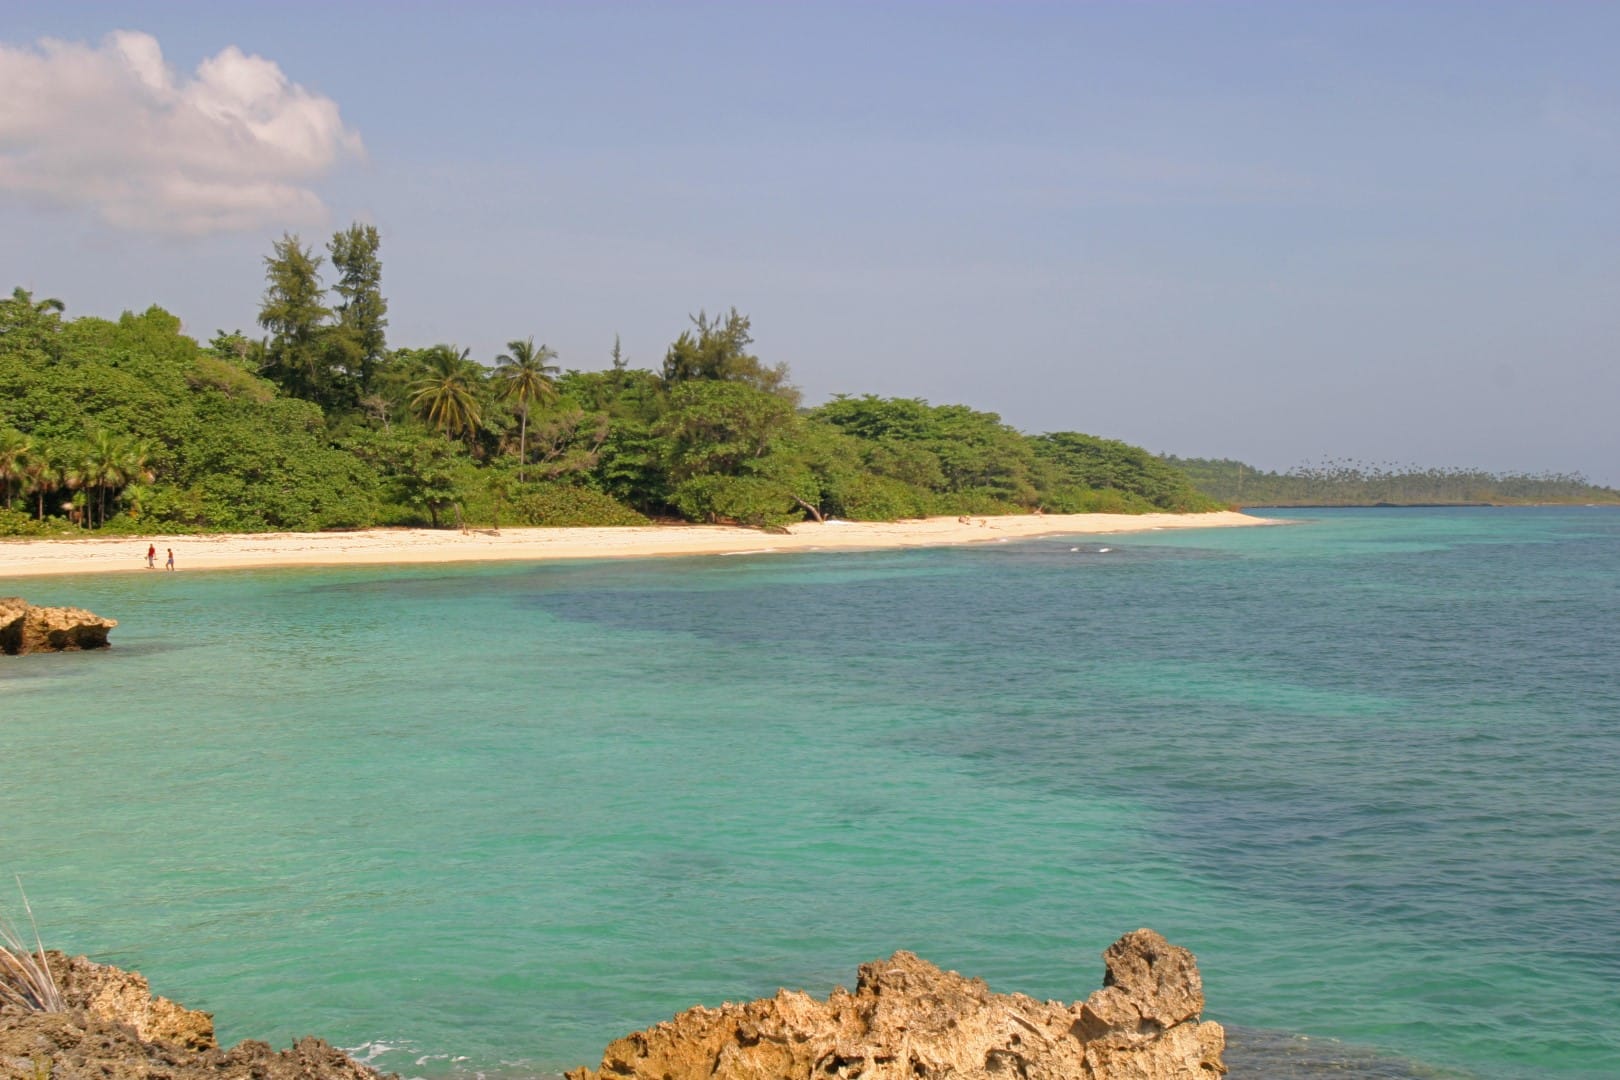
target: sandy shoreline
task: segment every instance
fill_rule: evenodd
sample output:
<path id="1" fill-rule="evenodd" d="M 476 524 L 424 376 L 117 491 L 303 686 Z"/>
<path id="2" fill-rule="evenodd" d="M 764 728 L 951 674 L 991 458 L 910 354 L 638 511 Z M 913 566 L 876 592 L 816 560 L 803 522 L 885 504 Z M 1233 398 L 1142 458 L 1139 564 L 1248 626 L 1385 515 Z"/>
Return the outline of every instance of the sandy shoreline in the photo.
<path id="1" fill-rule="evenodd" d="M 1056 535 L 1093 535 L 1140 531 L 1270 524 L 1267 520 L 1229 511 L 1205 514 L 1091 515 L 1027 515 L 968 519 L 945 518 L 879 523 L 798 523 L 785 535 L 727 526 L 677 525 L 605 528 L 507 528 L 496 532 L 413 529 L 374 529 L 354 532 L 235 534 L 0 541 L 0 579 L 93 573 L 162 572 L 166 549 L 173 548 L 178 571 L 310 566 L 416 564 L 856 550 L 958 545 Z M 158 571 L 147 571 L 144 554 L 150 542 L 158 547 Z"/>

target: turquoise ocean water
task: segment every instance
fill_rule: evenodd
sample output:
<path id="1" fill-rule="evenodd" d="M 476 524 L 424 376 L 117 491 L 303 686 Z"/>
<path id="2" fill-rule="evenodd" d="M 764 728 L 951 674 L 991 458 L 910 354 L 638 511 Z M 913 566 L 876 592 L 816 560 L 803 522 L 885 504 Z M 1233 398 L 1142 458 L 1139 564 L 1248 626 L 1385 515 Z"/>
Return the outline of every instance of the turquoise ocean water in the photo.
<path id="1" fill-rule="evenodd" d="M 215 1012 L 224 1040 L 318 1033 L 411 1076 L 536 1075 L 594 1061 L 607 1041 L 694 1004 L 852 983 L 856 964 L 905 948 L 1009 990 L 1072 1000 L 1101 984 L 1100 951 L 1123 931 L 1150 925 L 1199 954 L 1212 1017 L 1235 1026 L 1234 1076 L 1296 1075 L 1265 1054 L 1289 1049 L 1356 1061 L 1347 1075 L 1611 1077 L 1620 1063 L 1620 511 L 1596 509 L 1294 511 L 1298 526 L 1029 541 L 964 549 L 536 565 L 135 575 L 7 581 L 0 563 L 0 592 L 89 607 L 122 620 L 109 653 L 0 661 L 0 872 L 21 874 L 48 943 L 146 972 L 158 992 Z"/>

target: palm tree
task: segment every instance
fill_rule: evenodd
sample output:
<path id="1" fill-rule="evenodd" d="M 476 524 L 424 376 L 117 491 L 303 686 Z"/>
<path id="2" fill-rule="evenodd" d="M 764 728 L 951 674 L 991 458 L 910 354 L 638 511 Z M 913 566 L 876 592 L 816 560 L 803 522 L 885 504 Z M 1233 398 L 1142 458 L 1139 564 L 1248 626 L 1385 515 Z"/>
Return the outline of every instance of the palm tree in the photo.
<path id="1" fill-rule="evenodd" d="M 443 432 L 447 438 L 466 437 L 469 442 L 481 423 L 481 410 L 475 389 L 482 376 L 480 366 L 468 360 L 468 350 L 457 351 L 451 346 L 439 345 L 428 351 L 426 375 L 410 384 L 410 407 L 422 418 Z"/>
<path id="2" fill-rule="evenodd" d="M 62 505 L 63 511 L 69 515 L 71 521 L 83 528 L 88 528 L 88 497 L 87 492 L 88 482 L 82 455 L 62 464 L 60 473 L 62 490 L 66 493 Z"/>
<path id="3" fill-rule="evenodd" d="M 20 307 L 27 309 L 36 315 L 42 317 L 48 314 L 62 314 L 65 310 L 65 304 L 60 299 L 52 298 L 47 298 L 35 301 L 30 291 L 19 286 L 14 288 L 11 300 Z"/>
<path id="4" fill-rule="evenodd" d="M 543 344 L 537 348 L 530 338 L 508 342 L 509 353 L 499 356 L 495 377 L 500 387 L 500 396 L 504 399 L 516 399 L 520 415 L 520 457 L 518 475 L 519 484 L 523 482 L 526 462 L 526 430 L 530 404 L 534 402 L 548 403 L 556 398 L 557 392 L 551 377 L 558 372 L 557 366 L 546 362 L 557 358 L 556 351 Z"/>
<path id="5" fill-rule="evenodd" d="M 63 504 L 64 511 L 68 513 L 72 522 L 85 529 L 90 528 L 90 501 L 87 493 L 84 489 L 82 477 L 77 470 L 70 470 L 68 474 L 68 485 L 72 495 Z"/>
<path id="6" fill-rule="evenodd" d="M 7 337 L 44 350 L 54 358 L 58 356 L 57 334 L 62 326 L 61 315 L 65 308 L 63 302 L 52 297 L 36 301 L 28 290 L 16 287 L 9 298 L 0 299 L 0 337 Z"/>
<path id="7" fill-rule="evenodd" d="M 138 497 L 138 486 L 152 483 L 156 477 L 156 473 L 151 467 L 152 448 L 150 443 L 137 440 L 128 440 L 124 442 L 122 466 L 124 489 L 117 494 L 119 499 Z M 138 513 L 138 502 L 134 513 Z"/>
<path id="8" fill-rule="evenodd" d="M 86 512 L 92 529 L 106 522 L 106 497 L 108 488 L 121 486 L 124 482 L 123 466 L 124 450 L 122 439 L 101 429 L 94 434 L 80 462 L 78 471 L 81 484 L 86 490 Z M 94 500 L 89 499 L 89 491 L 92 487 L 96 491 Z"/>
<path id="9" fill-rule="evenodd" d="M 156 477 L 150 468 L 151 449 L 149 444 L 109 433 L 103 430 L 94 434 L 70 480 L 70 485 L 86 488 L 86 511 L 91 528 L 106 524 L 108 499 L 115 499 L 131 484 L 149 482 Z M 93 501 L 88 494 L 92 487 L 96 491 Z"/>
<path id="10" fill-rule="evenodd" d="M 0 429 L 0 492 L 4 493 L 5 509 L 12 509 L 15 492 L 14 486 L 23 479 L 27 460 L 33 445 L 27 434 L 11 429 Z"/>
<path id="11" fill-rule="evenodd" d="M 45 496 L 65 484 L 64 469 L 61 463 L 47 446 L 40 445 L 33 448 L 27 456 L 23 471 L 26 483 L 25 492 L 36 496 L 38 520 L 43 523 L 44 518 Z"/>

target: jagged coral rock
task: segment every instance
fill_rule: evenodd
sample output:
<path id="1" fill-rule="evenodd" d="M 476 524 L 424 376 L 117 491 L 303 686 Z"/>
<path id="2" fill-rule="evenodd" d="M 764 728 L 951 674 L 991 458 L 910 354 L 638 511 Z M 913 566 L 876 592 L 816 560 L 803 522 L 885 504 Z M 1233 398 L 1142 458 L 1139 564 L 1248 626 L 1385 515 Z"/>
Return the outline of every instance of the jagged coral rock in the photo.
<path id="1" fill-rule="evenodd" d="M 127 1024 L 139 1039 L 146 1041 L 160 1040 L 193 1050 L 217 1049 L 212 1017 L 209 1013 L 185 1008 L 166 998 L 152 994 L 147 980 L 138 973 L 124 971 L 114 966 L 95 963 L 82 956 L 70 958 L 57 953 L 51 953 L 51 967 L 66 1003 L 102 1019 Z"/>
<path id="2" fill-rule="evenodd" d="M 29 1012 L 13 1006 L 0 1006 L 0 1080 L 203 1080 L 378 1080 L 379 1074 L 318 1039 L 306 1038 L 286 1050 L 276 1051 L 264 1043 L 250 1040 L 224 1051 L 217 1046 L 211 1016 L 152 995 L 146 980 L 138 974 L 51 951 L 46 955 L 67 1007 L 64 1012 Z"/>
<path id="3" fill-rule="evenodd" d="M 118 625 L 116 620 L 103 618 L 83 609 L 72 608 L 36 607 L 17 597 L 0 597 L 0 653 L 12 655 L 49 651 L 69 651 L 107 647 L 109 631 Z"/>
<path id="4" fill-rule="evenodd" d="M 1204 996 L 1193 955 L 1150 930 L 1137 930 L 1106 950 L 1106 985 L 1082 1003 L 1038 1002 L 1022 994 L 993 994 L 983 981 L 944 971 L 906 951 L 861 967 L 855 992 L 838 988 L 823 1002 L 801 992 L 783 990 L 771 998 L 712 1008 L 699 1007 L 608 1045 L 598 1070 L 579 1069 L 567 1074 L 568 1080 L 789 1080 L 816 1078 L 998 1080 L 1207 1080 L 1223 1074 L 1224 1033 L 1216 1022 L 1199 1022 Z"/>

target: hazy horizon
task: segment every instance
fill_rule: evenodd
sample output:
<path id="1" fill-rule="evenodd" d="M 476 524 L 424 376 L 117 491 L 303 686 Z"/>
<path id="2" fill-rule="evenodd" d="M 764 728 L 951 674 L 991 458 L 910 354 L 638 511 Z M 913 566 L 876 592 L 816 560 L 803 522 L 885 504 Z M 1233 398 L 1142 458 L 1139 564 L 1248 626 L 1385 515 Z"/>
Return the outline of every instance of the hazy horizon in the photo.
<path id="1" fill-rule="evenodd" d="M 838 393 L 914 396 L 996 412 L 1023 431 L 1077 429 L 1184 456 L 1231 457 L 1276 470 L 1325 459 L 1581 474 L 1620 486 L 1620 438 L 1609 415 L 1620 390 L 1620 218 L 1612 196 L 1620 170 L 1620 8 L 1594 4 L 710 4 L 378 5 L 47 4 L 21 0 L 0 32 L 0 283 L 64 299 L 70 316 L 165 306 L 197 337 L 254 325 L 270 241 L 291 230 L 316 246 L 352 219 L 378 224 L 394 346 L 454 342 L 488 363 L 508 339 L 532 336 L 557 348 L 565 368 L 604 368 L 617 332 L 632 365 L 655 367 L 692 312 L 735 306 L 752 317 L 760 357 L 788 363 L 811 404 Z"/>

